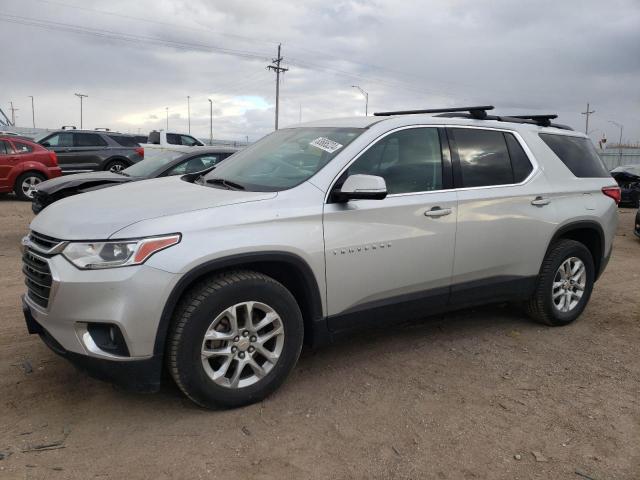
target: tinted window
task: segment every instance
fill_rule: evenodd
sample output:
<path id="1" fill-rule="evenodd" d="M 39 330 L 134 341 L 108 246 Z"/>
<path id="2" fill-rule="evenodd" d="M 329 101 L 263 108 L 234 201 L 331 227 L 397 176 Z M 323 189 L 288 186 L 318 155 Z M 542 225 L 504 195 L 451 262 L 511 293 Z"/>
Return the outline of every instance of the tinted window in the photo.
<path id="1" fill-rule="evenodd" d="M 506 143 L 502 132 L 476 129 L 456 129 L 450 130 L 455 141 L 460 164 L 463 187 L 472 187 L 507 184 L 514 183 L 512 170 Z"/>
<path id="2" fill-rule="evenodd" d="M 12 150 L 11 146 L 8 142 L 0 140 L 0 155 L 10 154 L 13 153 Z"/>
<path id="3" fill-rule="evenodd" d="M 107 144 L 105 140 L 98 134 L 86 133 L 74 133 L 74 138 L 75 146 L 78 147 L 106 146 Z"/>
<path id="4" fill-rule="evenodd" d="M 358 174 L 365 174 L 384 177 L 387 187 L 388 194 L 429 191 L 442 189 L 442 163 L 441 148 L 437 128 L 416 128 L 398 131 L 387 136 L 372 146 L 351 165 L 343 179 L 349 175 Z"/>
<path id="5" fill-rule="evenodd" d="M 167 133 L 166 135 L 167 143 L 175 145 L 182 145 L 180 135 L 176 134 Z"/>
<path id="6" fill-rule="evenodd" d="M 529 175 L 533 169 L 533 167 L 521 145 L 517 140 L 513 134 L 505 133 L 504 136 L 506 140 L 509 154 L 513 171 L 514 183 L 519 183 L 525 180 Z"/>
<path id="7" fill-rule="evenodd" d="M 73 147 L 73 135 L 70 133 L 59 133 L 53 135 L 49 138 L 45 139 L 43 143 L 48 143 L 49 146 L 54 147 Z"/>
<path id="8" fill-rule="evenodd" d="M 33 151 L 33 148 L 29 145 L 28 144 L 13 140 L 14 146 L 17 153 L 28 153 Z"/>
<path id="9" fill-rule="evenodd" d="M 182 175 L 190 173 L 200 172 L 213 166 L 221 160 L 217 154 L 209 154 L 192 158 L 176 166 L 169 171 L 166 175 Z"/>
<path id="10" fill-rule="evenodd" d="M 539 136 L 551 149 L 576 177 L 606 177 L 610 176 L 590 140 L 586 138 L 552 134 L 540 133 Z"/>
<path id="11" fill-rule="evenodd" d="M 127 147 L 137 147 L 139 146 L 138 142 L 136 138 L 122 135 L 110 135 L 109 138 L 110 138 L 119 144 L 119 145 Z"/>

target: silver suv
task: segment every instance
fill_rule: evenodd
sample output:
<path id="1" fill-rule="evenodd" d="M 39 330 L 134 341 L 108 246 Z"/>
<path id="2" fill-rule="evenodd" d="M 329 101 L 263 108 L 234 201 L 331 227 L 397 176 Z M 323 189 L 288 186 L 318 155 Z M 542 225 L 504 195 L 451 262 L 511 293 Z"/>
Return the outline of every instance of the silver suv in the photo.
<path id="1" fill-rule="evenodd" d="M 92 373 L 137 390 L 157 390 L 165 367 L 182 391 L 201 406 L 238 406 L 258 401 L 274 391 L 294 368 L 304 342 L 317 346 L 357 327 L 366 327 L 489 302 L 520 302 L 533 319 L 552 326 L 567 325 L 586 308 L 593 286 L 609 260 L 616 225 L 619 190 L 586 136 L 550 122 L 555 116 L 500 117 L 488 115 L 489 106 L 459 109 L 380 113 L 375 116 L 314 122 L 276 131 L 207 174 L 156 179 L 101 190 L 61 200 L 33 219 L 30 235 L 23 240 L 23 269 L 28 290 L 22 301 L 29 332 L 39 334 L 52 349 Z"/>

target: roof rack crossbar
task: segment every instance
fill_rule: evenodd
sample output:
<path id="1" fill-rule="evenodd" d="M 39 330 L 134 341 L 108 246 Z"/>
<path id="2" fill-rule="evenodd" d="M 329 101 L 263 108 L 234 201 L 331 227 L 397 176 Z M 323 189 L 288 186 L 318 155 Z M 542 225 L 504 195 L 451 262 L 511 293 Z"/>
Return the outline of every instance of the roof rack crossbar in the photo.
<path id="1" fill-rule="evenodd" d="M 486 110 L 494 110 L 495 106 L 474 106 L 470 107 L 458 107 L 434 109 L 413 110 L 401 111 L 375 112 L 373 116 L 387 116 L 400 115 L 423 114 L 448 113 L 463 112 L 468 112 L 473 118 L 480 119 L 484 119 L 487 115 Z"/>

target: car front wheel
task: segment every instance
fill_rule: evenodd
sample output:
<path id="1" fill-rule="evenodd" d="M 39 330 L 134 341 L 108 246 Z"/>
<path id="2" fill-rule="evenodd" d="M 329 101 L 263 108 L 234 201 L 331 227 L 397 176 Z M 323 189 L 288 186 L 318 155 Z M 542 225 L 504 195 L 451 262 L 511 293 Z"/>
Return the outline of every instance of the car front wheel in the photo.
<path id="1" fill-rule="evenodd" d="M 537 282 L 535 292 L 526 305 L 528 313 L 532 318 L 542 323 L 553 326 L 559 326 L 566 325 L 574 321 L 583 311 L 589 301 L 595 279 L 595 269 L 591 252 L 581 243 L 573 240 L 563 239 L 554 244 L 545 258 Z"/>
<path id="2" fill-rule="evenodd" d="M 174 316 L 168 339 L 168 367 L 177 385 L 193 401 L 203 407 L 236 407 L 260 401 L 278 388 L 295 366 L 301 350 L 303 338 L 303 320 L 298 304 L 289 291 L 277 281 L 260 273 L 242 270 L 227 272 L 208 278 L 192 288 L 181 301 Z"/>

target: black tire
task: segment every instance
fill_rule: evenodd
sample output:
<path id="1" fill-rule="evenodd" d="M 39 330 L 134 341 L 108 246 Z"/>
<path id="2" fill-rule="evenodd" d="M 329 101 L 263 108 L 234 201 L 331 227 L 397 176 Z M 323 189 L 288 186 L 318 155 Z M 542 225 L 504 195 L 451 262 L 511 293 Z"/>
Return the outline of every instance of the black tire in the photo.
<path id="1" fill-rule="evenodd" d="M 46 180 L 46 178 L 43 174 L 36 172 L 26 172 L 20 175 L 16 180 L 14 187 L 14 192 L 16 196 L 19 200 L 26 201 L 31 201 L 32 197 L 27 192 L 23 191 L 23 184 L 31 180 L 35 182 L 40 183 Z"/>
<path id="2" fill-rule="evenodd" d="M 127 161 L 119 159 L 115 159 L 117 160 L 112 160 L 106 163 L 105 167 L 104 168 L 105 171 L 121 171 L 129 167 L 130 165 Z"/>
<path id="3" fill-rule="evenodd" d="M 591 254 L 584 244 L 573 240 L 563 239 L 553 245 L 544 260 L 538 277 L 534 295 L 525 305 L 528 316 L 539 322 L 551 326 L 564 326 L 578 318 L 585 308 L 590 298 L 594 284 L 595 274 L 594 262 Z M 583 293 L 576 306 L 566 313 L 561 311 L 553 304 L 552 295 L 554 278 L 560 267 L 570 257 L 576 257 L 582 261 L 585 267 L 586 275 L 586 283 Z"/>
<path id="4" fill-rule="evenodd" d="M 167 364 L 174 381 L 184 394 L 204 408 L 237 407 L 260 401 L 276 390 L 284 381 L 296 364 L 302 348 L 304 328 L 301 311 L 294 297 L 282 284 L 263 274 L 246 270 L 238 270 L 217 274 L 198 283 L 186 292 L 175 311 L 167 340 Z M 255 383 L 239 388 L 232 388 L 218 384 L 205 372 L 201 352 L 205 333 L 216 317 L 231 306 L 248 301 L 255 301 L 270 305 L 281 319 L 284 332 L 284 342 L 280 356 L 267 374 Z"/>

